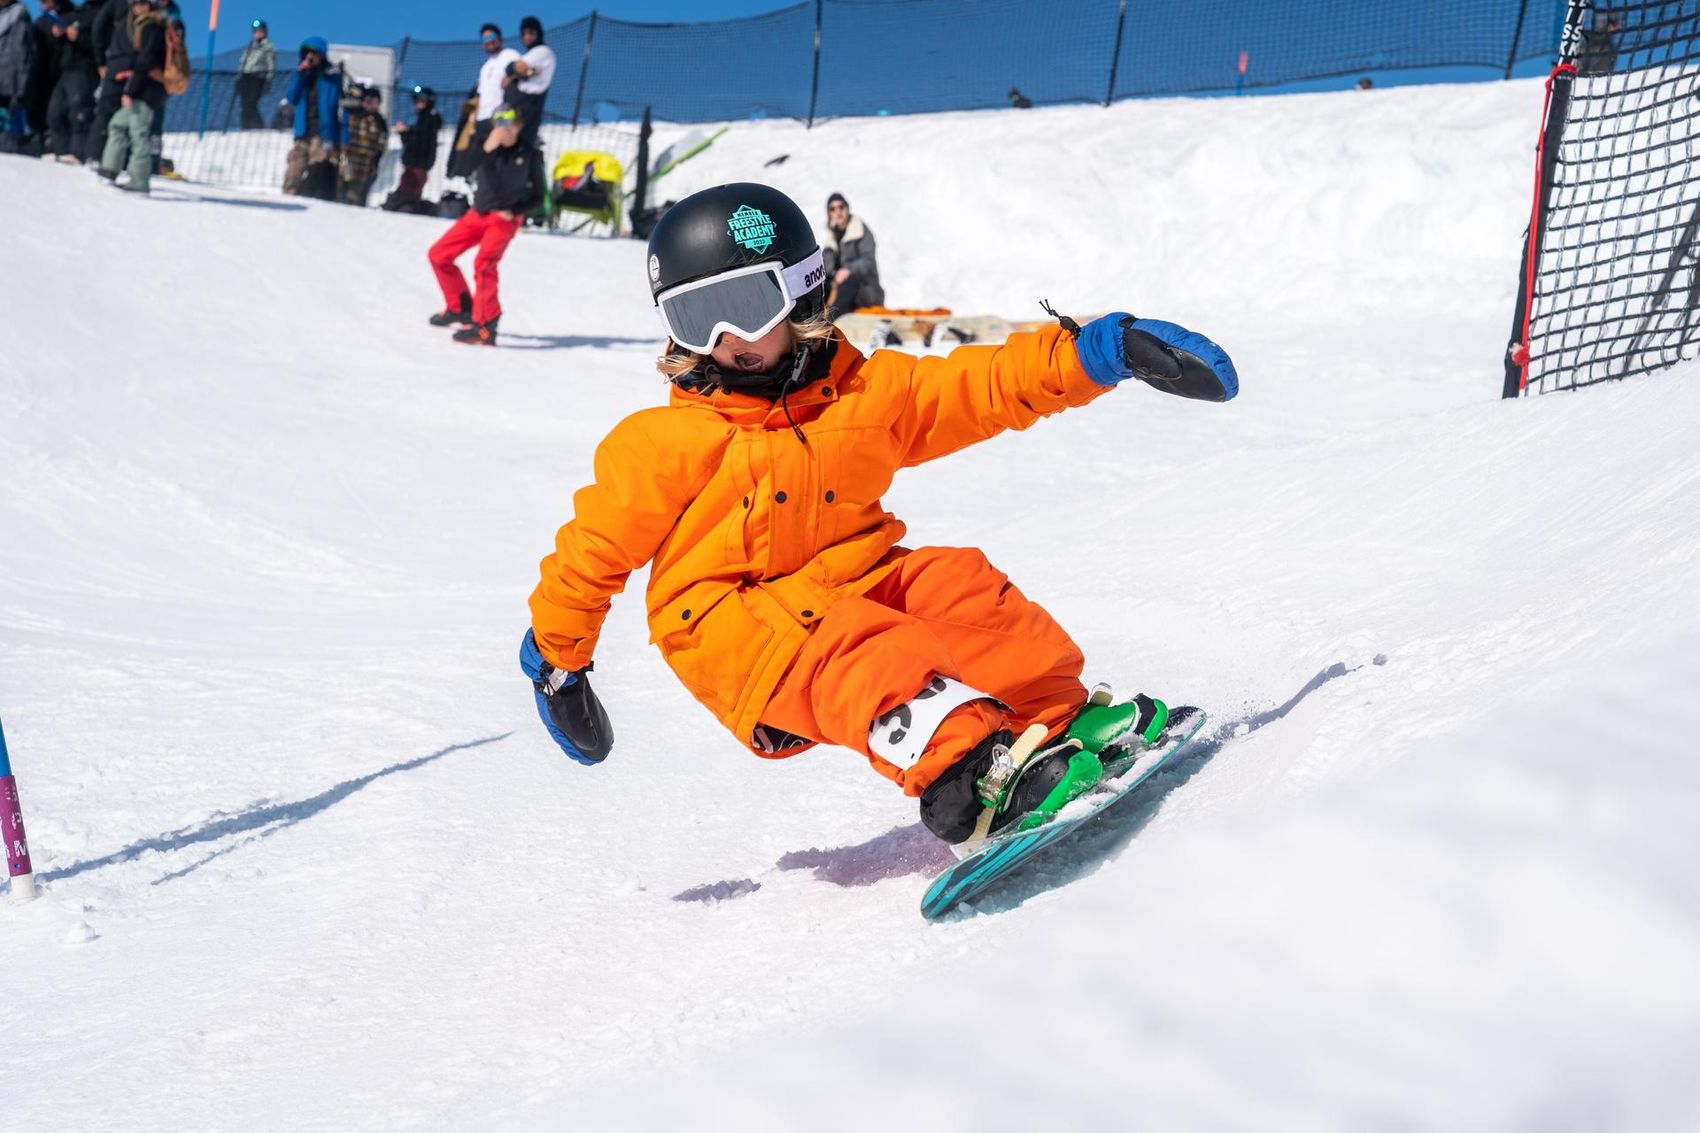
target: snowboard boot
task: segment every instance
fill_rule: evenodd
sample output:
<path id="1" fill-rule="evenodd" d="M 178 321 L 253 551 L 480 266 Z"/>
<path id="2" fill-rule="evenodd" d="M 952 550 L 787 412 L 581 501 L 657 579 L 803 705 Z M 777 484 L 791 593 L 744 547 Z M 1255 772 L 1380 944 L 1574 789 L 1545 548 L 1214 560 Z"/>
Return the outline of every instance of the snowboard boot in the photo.
<path id="1" fill-rule="evenodd" d="M 447 308 L 431 316 L 428 320 L 431 326 L 444 327 L 454 325 L 473 326 L 471 295 L 462 294 L 458 308 Z"/>
<path id="2" fill-rule="evenodd" d="M 1084 749 L 1079 740 L 1063 735 L 1047 742 L 1044 726 L 1034 724 L 1018 740 L 1007 728 L 990 734 L 924 791 L 919 805 L 924 825 L 949 843 L 978 842 L 991 835 L 1039 826 L 1103 779 L 1103 767 L 1097 755 Z"/>
<path id="3" fill-rule="evenodd" d="M 500 316 L 485 323 L 474 322 L 464 329 L 456 332 L 453 337 L 456 342 L 472 345 L 496 346 L 496 331 Z"/>

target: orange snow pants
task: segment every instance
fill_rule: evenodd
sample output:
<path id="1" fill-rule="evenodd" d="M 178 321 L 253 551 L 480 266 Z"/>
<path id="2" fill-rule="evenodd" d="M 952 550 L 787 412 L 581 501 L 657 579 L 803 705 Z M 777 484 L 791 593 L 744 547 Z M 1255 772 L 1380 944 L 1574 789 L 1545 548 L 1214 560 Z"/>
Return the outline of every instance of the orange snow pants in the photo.
<path id="1" fill-rule="evenodd" d="M 876 770 L 915 797 L 989 733 L 1007 725 L 1018 733 L 1034 722 L 1057 728 L 1086 700 L 1080 677 L 1085 661 L 1079 648 L 1044 608 L 1030 601 L 976 548 L 921 548 L 901 557 L 887 576 L 862 596 L 841 598 L 823 616 L 762 713 L 762 723 L 808 738 L 849 748 L 865 755 Z M 983 699 L 964 704 L 948 715 L 915 765 L 901 769 L 870 752 L 868 731 L 877 718 L 916 695 L 934 672 L 1001 700 L 1008 710 Z"/>

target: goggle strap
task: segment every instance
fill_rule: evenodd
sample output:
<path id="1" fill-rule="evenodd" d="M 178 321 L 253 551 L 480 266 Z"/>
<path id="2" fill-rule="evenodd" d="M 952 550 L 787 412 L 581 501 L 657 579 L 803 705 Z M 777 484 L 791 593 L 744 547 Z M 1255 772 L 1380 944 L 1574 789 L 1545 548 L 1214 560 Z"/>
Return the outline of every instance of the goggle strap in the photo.
<path id="1" fill-rule="evenodd" d="M 817 248 L 812 254 L 797 264 L 783 267 L 781 276 L 787 299 L 795 301 L 824 282 L 824 262 L 822 249 Z"/>

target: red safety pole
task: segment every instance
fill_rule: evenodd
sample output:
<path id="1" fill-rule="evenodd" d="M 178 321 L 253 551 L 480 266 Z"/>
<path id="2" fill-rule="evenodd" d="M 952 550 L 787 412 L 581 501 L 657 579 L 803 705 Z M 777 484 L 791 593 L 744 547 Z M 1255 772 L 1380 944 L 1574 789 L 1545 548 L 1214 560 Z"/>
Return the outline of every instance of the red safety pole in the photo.
<path id="1" fill-rule="evenodd" d="M 15 779 L 10 765 L 2 728 L 0 728 L 0 836 L 4 837 L 6 858 L 13 899 L 19 902 L 29 901 L 37 895 Z"/>

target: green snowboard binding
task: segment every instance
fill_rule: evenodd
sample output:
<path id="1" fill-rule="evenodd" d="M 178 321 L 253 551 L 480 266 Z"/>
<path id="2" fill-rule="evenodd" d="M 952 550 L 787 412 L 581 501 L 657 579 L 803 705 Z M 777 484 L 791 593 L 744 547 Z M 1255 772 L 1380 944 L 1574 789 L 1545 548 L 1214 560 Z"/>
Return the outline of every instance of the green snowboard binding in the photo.
<path id="1" fill-rule="evenodd" d="M 1124 703 L 1114 703 L 1108 685 L 1098 685 L 1063 733 L 1047 745 L 1044 725 L 1032 725 L 1011 747 L 998 749 L 986 774 L 976 780 L 976 791 L 985 809 L 966 844 L 973 845 L 994 834 L 1029 830 L 1050 821 L 1068 804 L 1126 768 L 1143 748 L 1162 739 L 1170 715 L 1165 704 L 1142 694 Z"/>

